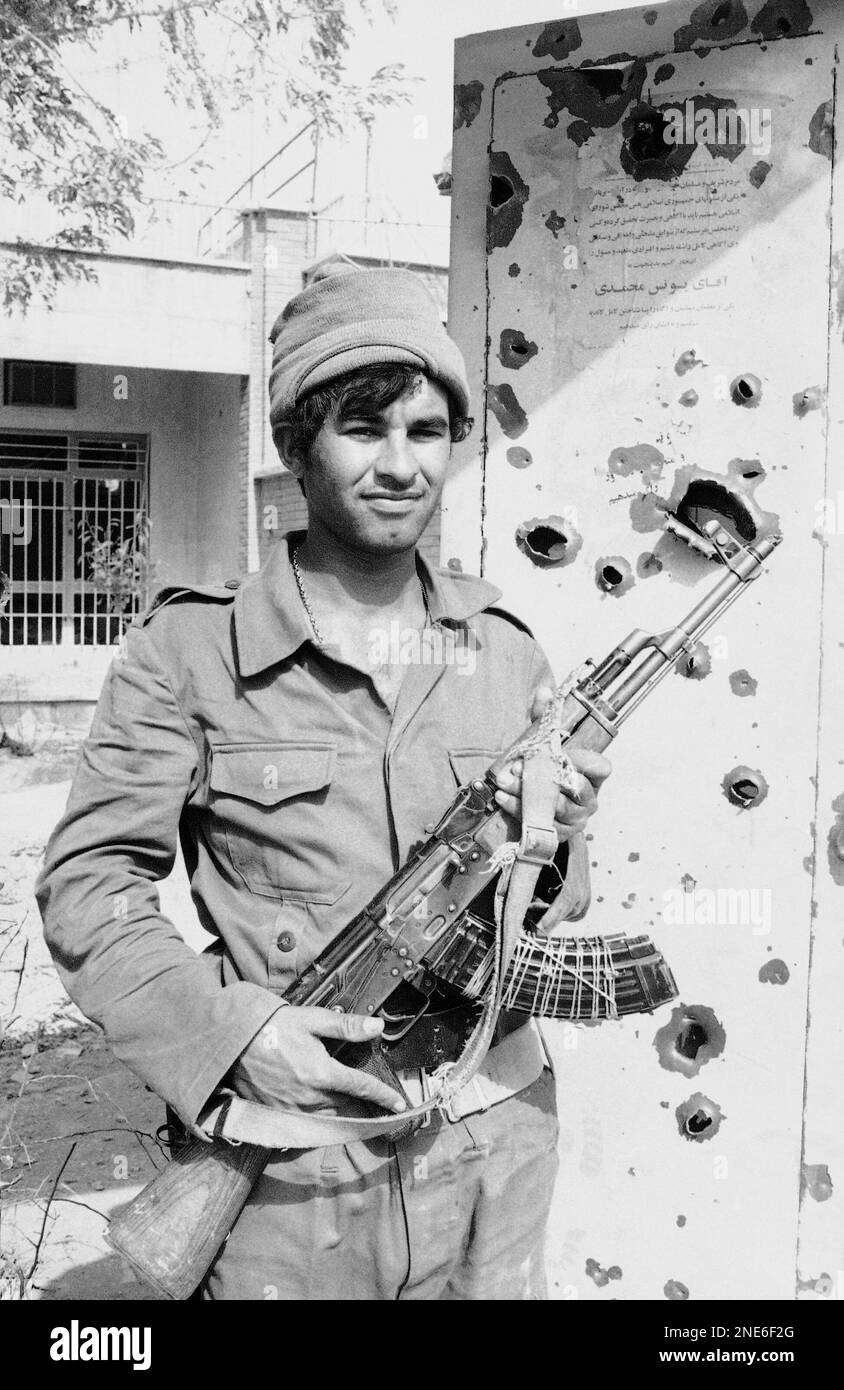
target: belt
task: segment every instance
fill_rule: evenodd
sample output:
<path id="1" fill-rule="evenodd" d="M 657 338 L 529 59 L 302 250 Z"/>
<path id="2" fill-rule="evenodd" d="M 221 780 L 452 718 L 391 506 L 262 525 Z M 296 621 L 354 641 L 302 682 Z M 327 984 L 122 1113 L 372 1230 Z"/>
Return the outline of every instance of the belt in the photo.
<path id="1" fill-rule="evenodd" d="M 531 1021 L 527 1014 L 516 1015 L 521 1021 L 490 1048 L 477 1073 L 446 1105 L 438 1107 L 440 1113 L 453 1122 L 483 1111 L 519 1092 L 536 1081 L 544 1069 L 551 1065 L 541 1033 L 537 1027 L 523 1028 L 523 1024 Z M 426 1067 L 397 1068 L 397 1075 L 411 1105 L 417 1106 L 426 1102 L 432 1094 L 430 1071 Z M 423 1121 L 423 1128 L 430 1123 L 430 1115 Z M 505 1019 L 514 1017 L 511 1011 Z"/>

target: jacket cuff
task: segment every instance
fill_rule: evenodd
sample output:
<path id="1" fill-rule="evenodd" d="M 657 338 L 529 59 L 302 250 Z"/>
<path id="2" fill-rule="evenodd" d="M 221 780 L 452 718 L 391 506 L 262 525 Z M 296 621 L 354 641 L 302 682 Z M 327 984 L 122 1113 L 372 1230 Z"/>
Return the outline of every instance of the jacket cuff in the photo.
<path id="1" fill-rule="evenodd" d="M 199 1138 L 208 1140 L 209 1136 L 197 1124 L 198 1117 L 241 1054 L 275 1013 L 285 1006 L 285 1001 L 259 985 L 242 981 L 225 987 L 222 991 L 218 1006 L 228 1016 L 215 1018 L 215 1032 L 219 1029 L 223 1039 L 203 1061 L 196 1074 L 177 1097 L 167 1099 L 191 1133 Z"/>

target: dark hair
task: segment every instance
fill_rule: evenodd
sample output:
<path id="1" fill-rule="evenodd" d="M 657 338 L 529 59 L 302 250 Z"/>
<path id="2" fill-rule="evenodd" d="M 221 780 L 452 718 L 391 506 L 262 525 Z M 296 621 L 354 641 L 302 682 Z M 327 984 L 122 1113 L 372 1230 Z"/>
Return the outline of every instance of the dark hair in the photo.
<path id="1" fill-rule="evenodd" d="M 411 391 L 418 379 L 426 375 L 418 367 L 405 363 L 385 363 L 359 368 L 338 377 L 308 393 L 299 400 L 286 420 L 279 423 L 274 432 L 274 441 L 282 425 L 292 428 L 292 445 L 295 450 L 307 453 L 327 418 L 335 412 L 340 420 L 357 414 L 369 417 L 377 414 Z M 471 417 L 460 415 L 452 396 L 448 392 L 450 436 L 453 442 L 460 442 L 468 436 L 474 422 Z"/>

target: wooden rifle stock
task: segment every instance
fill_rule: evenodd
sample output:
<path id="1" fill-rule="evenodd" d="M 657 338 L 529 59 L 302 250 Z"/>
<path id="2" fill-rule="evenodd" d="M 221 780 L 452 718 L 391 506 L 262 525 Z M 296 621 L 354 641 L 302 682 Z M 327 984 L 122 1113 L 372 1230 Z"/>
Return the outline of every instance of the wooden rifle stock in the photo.
<path id="1" fill-rule="evenodd" d="M 252 1145 L 192 1139 L 178 1151 L 162 1173 L 110 1223 L 105 1239 L 150 1283 L 169 1299 L 185 1300 L 194 1292 L 233 1226 L 268 1159 L 268 1151 Z"/>

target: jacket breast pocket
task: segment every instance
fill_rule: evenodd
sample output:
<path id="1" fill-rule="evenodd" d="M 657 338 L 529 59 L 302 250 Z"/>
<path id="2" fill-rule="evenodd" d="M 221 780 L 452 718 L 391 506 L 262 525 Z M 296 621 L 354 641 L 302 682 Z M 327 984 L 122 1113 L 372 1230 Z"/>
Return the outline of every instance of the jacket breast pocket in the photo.
<path id="1" fill-rule="evenodd" d="M 343 827 L 332 823 L 336 815 L 329 798 L 337 763 L 337 745 L 321 742 L 281 741 L 270 743 L 219 744 L 213 747 L 209 783 L 209 807 L 215 839 L 224 838 L 231 864 L 252 892 L 269 897 L 322 904 L 333 904 L 349 888 L 349 879 L 343 877 L 341 857 Z"/>
<path id="2" fill-rule="evenodd" d="M 449 749 L 449 760 L 458 785 L 462 786 L 474 780 L 483 778 L 487 770 L 499 755 L 501 749 L 485 748 Z"/>

